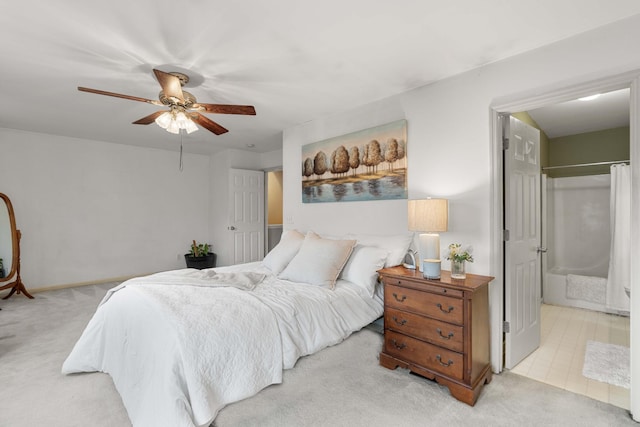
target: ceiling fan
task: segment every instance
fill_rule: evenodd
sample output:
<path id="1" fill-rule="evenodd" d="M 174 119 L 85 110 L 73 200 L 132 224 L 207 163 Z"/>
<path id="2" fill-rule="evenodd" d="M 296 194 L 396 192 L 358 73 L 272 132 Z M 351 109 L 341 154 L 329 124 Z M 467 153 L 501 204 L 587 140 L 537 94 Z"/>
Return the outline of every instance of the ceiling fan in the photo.
<path id="1" fill-rule="evenodd" d="M 172 133 L 178 134 L 183 128 L 188 134 L 198 129 L 196 123 L 217 135 L 229 132 L 225 128 L 200 113 L 227 114 L 256 115 L 254 106 L 199 103 L 191 93 L 181 89 L 190 80 L 187 75 L 177 72 L 164 72 L 157 69 L 152 69 L 162 89 L 159 94 L 159 100 L 154 100 L 116 93 L 83 87 L 78 87 L 79 91 L 88 92 L 148 103 L 153 105 L 170 107 L 170 110 L 157 111 L 132 123 L 146 125 L 155 122 L 161 127 Z"/>

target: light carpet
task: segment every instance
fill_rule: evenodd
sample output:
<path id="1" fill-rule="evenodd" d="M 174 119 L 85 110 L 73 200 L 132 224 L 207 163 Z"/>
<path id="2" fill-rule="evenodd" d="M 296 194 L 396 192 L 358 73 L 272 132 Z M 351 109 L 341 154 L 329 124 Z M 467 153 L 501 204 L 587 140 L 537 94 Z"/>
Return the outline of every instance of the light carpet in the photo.
<path id="1" fill-rule="evenodd" d="M 299 360 L 295 368 L 285 371 L 283 384 L 270 386 L 251 398 L 229 405 L 221 411 L 214 424 L 219 427 L 339 427 L 480 426 L 637 426 L 626 410 L 507 372 L 494 376 L 493 381 L 484 388 L 475 406 L 471 407 L 452 398 L 447 388 L 401 369 L 389 370 L 379 366 L 378 356 L 382 343 L 382 335 L 366 328 L 339 344 Z M 0 427 L 126 427 L 131 425 L 111 378 L 106 374 L 94 373 L 65 376 L 60 374 L 61 366 L 102 298 L 111 284 L 37 293 L 32 301 L 20 295 L 0 303 Z"/>
<path id="2" fill-rule="evenodd" d="M 588 378 L 628 389 L 630 388 L 630 351 L 629 347 L 588 340 L 586 347 L 583 369 L 583 375 Z"/>

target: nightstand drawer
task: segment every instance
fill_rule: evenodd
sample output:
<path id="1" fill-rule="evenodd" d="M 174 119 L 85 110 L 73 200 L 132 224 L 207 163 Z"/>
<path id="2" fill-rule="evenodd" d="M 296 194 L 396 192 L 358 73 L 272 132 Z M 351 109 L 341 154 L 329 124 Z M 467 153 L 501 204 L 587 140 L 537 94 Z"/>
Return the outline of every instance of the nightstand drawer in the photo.
<path id="1" fill-rule="evenodd" d="M 452 378 L 463 379 L 463 355 L 389 330 L 385 330 L 385 352 L 392 356 L 440 373 Z"/>
<path id="2" fill-rule="evenodd" d="M 394 285 L 405 288 L 411 288 L 437 294 L 441 294 L 449 296 L 463 298 L 463 292 L 457 289 L 453 289 L 438 285 L 427 279 L 415 280 L 409 280 L 397 278 L 385 278 L 384 282 L 387 285 Z"/>
<path id="3" fill-rule="evenodd" d="M 384 297 L 385 307 L 391 307 L 416 313 L 453 323 L 463 324 L 463 300 L 442 295 L 429 293 L 387 284 L 385 287 Z"/>
<path id="4" fill-rule="evenodd" d="M 463 327 L 428 318 L 408 312 L 398 310 L 391 308 L 386 308 L 384 315 L 385 328 L 391 329 L 413 337 L 426 340 L 430 342 L 459 352 L 463 352 Z"/>

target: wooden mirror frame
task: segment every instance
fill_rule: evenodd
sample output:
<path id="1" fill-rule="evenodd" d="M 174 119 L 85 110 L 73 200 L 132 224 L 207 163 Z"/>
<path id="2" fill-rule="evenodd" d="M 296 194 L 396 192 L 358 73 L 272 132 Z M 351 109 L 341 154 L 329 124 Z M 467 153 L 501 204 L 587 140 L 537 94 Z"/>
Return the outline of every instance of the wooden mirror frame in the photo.
<path id="1" fill-rule="evenodd" d="M 9 266 L 10 270 L 6 272 L 6 276 L 4 278 L 0 278 L 0 282 L 8 281 L 15 275 L 16 271 L 16 256 L 18 248 L 17 239 L 17 232 L 14 213 L 12 205 L 10 199 L 4 194 L 0 192 L 0 197 L 4 202 L 8 211 L 9 221 L 10 226 L 11 230 L 10 232 L 12 249 L 12 258 L 11 258 Z"/>
<path id="2" fill-rule="evenodd" d="M 21 236 L 20 230 L 16 228 L 15 216 L 10 199 L 4 194 L 0 192 L 0 197 L 4 202 L 7 208 L 9 217 L 9 221 L 11 229 L 12 249 L 12 253 L 11 268 L 6 277 L 0 279 L 0 283 L 11 280 L 15 275 L 15 280 L 9 284 L 0 285 L 0 291 L 7 289 L 11 289 L 10 293 L 2 299 L 7 299 L 15 293 L 22 293 L 29 298 L 34 298 L 27 291 L 21 280 L 20 273 L 20 248 L 19 243 Z"/>

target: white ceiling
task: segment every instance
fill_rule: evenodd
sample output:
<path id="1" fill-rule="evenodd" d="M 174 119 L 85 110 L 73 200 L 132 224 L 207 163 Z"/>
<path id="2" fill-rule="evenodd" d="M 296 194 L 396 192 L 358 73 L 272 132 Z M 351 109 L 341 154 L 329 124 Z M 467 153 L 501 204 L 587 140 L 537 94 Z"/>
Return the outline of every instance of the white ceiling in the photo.
<path id="1" fill-rule="evenodd" d="M 550 139 L 552 138 L 626 126 L 630 125 L 630 106 L 629 102 L 630 88 L 600 94 L 595 100 L 583 100 L 577 99 L 528 111 L 530 115 Z"/>
<path id="2" fill-rule="evenodd" d="M 329 115 L 396 94 L 640 13 L 638 0 L 538 0 L 534 3 L 522 1 L 486 0 L 433 1 L 329 0 L 312 2 L 297 0 L 250 0 L 234 2 L 227 0 L 113 0 L 102 2 L 79 0 L 20 0 L 3 4 L 0 19 L 0 127 L 120 143 L 177 150 L 180 137 L 166 132 L 154 124 L 143 126 L 130 123 L 157 110 L 150 104 L 81 92 L 75 88 L 83 86 L 156 100 L 159 88 L 151 69 L 186 71 L 192 79 L 186 89 L 204 103 L 254 104 L 257 116 L 207 115 L 230 130 L 219 137 L 205 130 L 184 136 L 185 151 L 209 154 L 228 147 L 246 149 L 247 144 L 256 144 L 252 150 L 263 152 L 281 148 L 281 130 L 318 117 Z"/>

